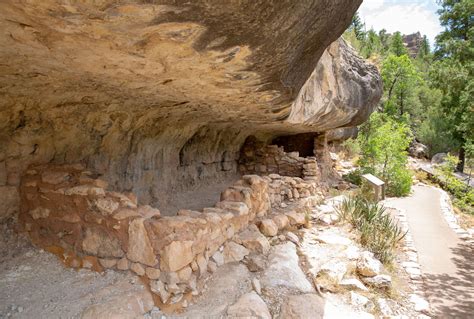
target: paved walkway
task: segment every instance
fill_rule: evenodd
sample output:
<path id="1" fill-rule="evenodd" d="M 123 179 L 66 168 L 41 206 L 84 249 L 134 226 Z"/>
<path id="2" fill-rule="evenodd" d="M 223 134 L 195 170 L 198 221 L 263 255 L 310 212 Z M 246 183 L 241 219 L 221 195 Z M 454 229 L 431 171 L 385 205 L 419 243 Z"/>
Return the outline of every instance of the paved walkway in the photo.
<path id="1" fill-rule="evenodd" d="M 442 214 L 440 206 L 440 193 L 431 187 L 413 186 L 413 194 L 409 197 L 389 201 L 393 207 L 406 210 L 408 222 L 415 246 L 418 250 L 419 260 L 425 280 L 426 295 L 431 305 L 435 318 L 474 318 L 474 248 L 464 243 L 448 225 Z"/>

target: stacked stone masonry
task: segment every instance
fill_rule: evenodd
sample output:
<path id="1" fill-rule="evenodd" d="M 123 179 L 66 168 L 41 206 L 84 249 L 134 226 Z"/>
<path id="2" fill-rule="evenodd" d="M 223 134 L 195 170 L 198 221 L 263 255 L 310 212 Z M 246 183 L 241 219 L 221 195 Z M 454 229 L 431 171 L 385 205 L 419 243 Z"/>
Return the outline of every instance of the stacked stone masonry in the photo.
<path id="1" fill-rule="evenodd" d="M 77 268 L 82 267 L 100 271 L 105 268 L 133 271 L 148 282 L 159 303 L 180 305 L 189 296 L 199 294 L 200 287 L 198 280 L 224 263 L 241 260 L 251 252 L 266 253 L 269 249 L 269 242 L 265 236 L 274 236 L 285 228 L 302 226 L 305 222 L 306 205 L 314 205 L 321 197 L 314 179 L 306 181 L 298 177 L 283 177 L 277 174 L 271 174 L 267 176 L 245 175 L 233 185 L 222 192 L 220 201 L 213 207 L 205 208 L 201 211 L 180 210 L 176 216 L 168 217 L 160 216 L 160 211 L 147 205 L 138 205 L 136 195 L 107 191 L 107 183 L 80 165 L 39 165 L 30 167 L 22 179 L 20 188 L 21 198 L 20 224 L 36 244 L 60 256 L 67 265 Z M 313 168 L 312 162 L 300 162 L 306 172 Z"/>
<path id="2" fill-rule="evenodd" d="M 278 174 L 283 176 L 300 177 L 307 180 L 320 181 L 320 176 L 319 168 L 315 157 L 300 157 L 298 152 L 285 152 L 283 147 L 276 145 L 263 145 L 263 143 L 255 140 L 247 140 L 241 150 L 240 167 L 241 174 L 256 174 L 260 175 L 273 174 Z"/>

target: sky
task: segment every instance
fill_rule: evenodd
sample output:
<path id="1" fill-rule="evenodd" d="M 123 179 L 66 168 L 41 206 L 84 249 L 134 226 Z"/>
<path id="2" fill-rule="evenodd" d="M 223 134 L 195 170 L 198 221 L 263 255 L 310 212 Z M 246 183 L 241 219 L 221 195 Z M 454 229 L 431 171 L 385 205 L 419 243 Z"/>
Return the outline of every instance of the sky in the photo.
<path id="1" fill-rule="evenodd" d="M 372 27 L 377 31 L 384 29 L 391 33 L 399 31 L 403 34 L 410 34 L 418 31 L 422 34 L 427 36 L 432 46 L 436 35 L 443 30 L 439 23 L 437 12 L 438 6 L 435 0 L 364 0 L 359 9 L 359 14 L 363 22 L 365 22 L 367 30 Z"/>

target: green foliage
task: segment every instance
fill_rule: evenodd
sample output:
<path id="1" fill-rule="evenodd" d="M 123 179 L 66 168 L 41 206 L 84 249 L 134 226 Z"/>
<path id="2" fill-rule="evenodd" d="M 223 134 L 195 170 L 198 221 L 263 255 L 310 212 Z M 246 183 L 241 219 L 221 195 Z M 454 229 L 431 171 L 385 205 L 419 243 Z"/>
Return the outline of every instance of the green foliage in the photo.
<path id="1" fill-rule="evenodd" d="M 437 169 L 437 173 L 435 179 L 442 187 L 454 196 L 454 204 L 461 209 L 470 214 L 474 214 L 474 190 L 454 175 L 454 172 L 458 163 L 458 158 L 449 154 L 448 154 L 444 163 Z"/>
<path id="2" fill-rule="evenodd" d="M 362 173 L 361 169 L 355 169 L 348 173 L 343 176 L 344 179 L 349 182 L 353 184 L 358 185 L 360 186 L 362 183 Z"/>
<path id="3" fill-rule="evenodd" d="M 386 184 L 386 194 L 394 196 L 405 196 L 410 192 L 412 180 L 410 173 L 406 166 L 408 158 L 406 151 L 411 141 L 411 133 L 409 128 L 405 123 L 400 123 L 389 117 L 380 113 L 374 113 L 366 123 L 362 127 L 358 138 L 361 149 L 361 156 L 358 163 L 361 168 L 362 173 L 371 173 L 382 179 Z"/>
<path id="4" fill-rule="evenodd" d="M 367 33 L 360 50 L 361 54 L 366 58 L 370 58 L 371 56 L 379 54 L 382 50 L 382 45 L 379 37 L 376 32 L 372 29 L 370 29 Z"/>
<path id="5" fill-rule="evenodd" d="M 342 142 L 341 146 L 343 154 L 345 159 L 351 159 L 358 155 L 360 152 L 360 147 L 358 142 L 357 139 L 350 138 Z"/>
<path id="6" fill-rule="evenodd" d="M 408 55 L 407 54 L 409 53 L 404 45 L 402 36 L 400 32 L 395 32 L 391 39 L 390 48 L 390 52 L 396 56 Z"/>
<path id="7" fill-rule="evenodd" d="M 436 37 L 437 45 L 435 55 L 438 60 L 433 66 L 430 75 L 433 85 L 441 90 L 443 96 L 440 105 L 450 128 L 453 138 L 459 146 L 459 160 L 458 169 L 462 171 L 464 167 L 466 147 L 474 141 L 474 121 L 473 117 L 474 107 L 474 42 L 473 38 L 474 30 L 474 0 L 443 0 L 439 2 L 442 8 L 438 11 L 441 24 L 446 29 Z"/>
<path id="8" fill-rule="evenodd" d="M 353 30 L 356 37 L 359 41 L 363 41 L 365 37 L 365 25 L 361 20 L 359 15 L 358 12 L 356 12 L 353 17 L 351 23 L 350 27 L 349 25 L 349 30 Z"/>
<path id="9" fill-rule="evenodd" d="M 413 99 L 416 98 L 416 88 L 421 79 L 412 61 L 408 55 L 401 55 L 399 56 L 391 54 L 383 61 L 381 74 L 384 84 L 385 91 L 384 94 L 384 112 L 392 116 L 403 117 L 407 111 L 412 111 L 413 107 Z"/>
<path id="10" fill-rule="evenodd" d="M 426 35 L 424 35 L 423 38 L 419 51 L 417 55 L 417 59 L 425 59 L 429 58 L 431 54 L 431 50 L 429 40 L 428 40 Z"/>
<path id="11" fill-rule="evenodd" d="M 384 263 L 390 263 L 393 258 L 395 249 L 397 245 L 406 235 L 386 211 L 384 207 L 361 197 L 351 197 L 344 200 L 336 209 L 341 220 L 348 222 L 356 228 L 360 232 L 362 245 L 374 253 L 374 255 Z"/>

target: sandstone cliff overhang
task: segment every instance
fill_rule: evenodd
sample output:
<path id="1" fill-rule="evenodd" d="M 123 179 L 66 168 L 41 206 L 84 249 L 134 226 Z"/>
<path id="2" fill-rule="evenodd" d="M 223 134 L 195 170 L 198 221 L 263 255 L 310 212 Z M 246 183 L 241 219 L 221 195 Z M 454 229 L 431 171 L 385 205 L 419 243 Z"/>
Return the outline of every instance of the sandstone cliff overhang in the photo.
<path id="1" fill-rule="evenodd" d="M 22 1 L 5 0 L 0 5 L 0 58 L 0 172 L 0 185 L 17 186 L 27 166 L 32 163 L 65 163 L 82 162 L 108 180 L 113 189 L 136 192 L 141 202 L 159 205 L 175 192 L 195 187 L 207 181 L 223 179 L 236 174 L 239 151 L 249 135 L 268 141 L 278 136 L 321 131 L 362 123 L 374 108 L 381 95 L 381 82 L 377 69 L 359 58 L 343 41 L 337 40 L 349 23 L 361 0 L 240 1 L 200 0 L 113 1 L 109 0 L 71 2 L 50 0 Z"/>

